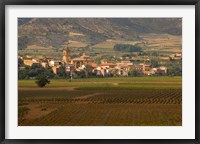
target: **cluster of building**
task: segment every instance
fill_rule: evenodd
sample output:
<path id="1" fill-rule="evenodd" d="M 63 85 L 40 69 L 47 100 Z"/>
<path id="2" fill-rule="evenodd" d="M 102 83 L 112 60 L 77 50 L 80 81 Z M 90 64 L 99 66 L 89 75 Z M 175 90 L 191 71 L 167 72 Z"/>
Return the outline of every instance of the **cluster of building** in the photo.
<path id="1" fill-rule="evenodd" d="M 177 54 L 173 54 L 169 56 L 171 59 L 176 60 L 181 60 L 182 58 L 182 54 L 180 53 L 175 53 Z"/>
<path id="2" fill-rule="evenodd" d="M 52 58 L 36 59 L 24 57 L 18 57 L 23 60 L 24 64 L 30 66 L 36 65 L 40 65 L 45 68 L 51 68 L 54 74 L 57 74 L 64 68 L 66 72 L 71 72 L 71 75 L 76 76 L 76 73 L 85 70 L 87 65 L 89 65 L 92 69 L 92 73 L 97 76 L 107 76 L 114 72 L 118 75 L 121 76 L 128 76 L 131 70 L 135 70 L 145 75 L 164 74 L 168 73 L 167 72 L 167 67 L 162 66 L 157 68 L 153 67 L 149 64 L 142 63 L 138 64 L 134 64 L 133 62 L 127 60 L 123 60 L 117 63 L 108 62 L 103 60 L 102 60 L 100 64 L 95 63 L 90 59 L 91 58 L 84 53 L 83 54 L 83 55 L 79 57 L 73 58 L 70 57 L 70 51 L 70 49 L 63 50 L 63 55 L 62 60 L 55 60 Z"/>

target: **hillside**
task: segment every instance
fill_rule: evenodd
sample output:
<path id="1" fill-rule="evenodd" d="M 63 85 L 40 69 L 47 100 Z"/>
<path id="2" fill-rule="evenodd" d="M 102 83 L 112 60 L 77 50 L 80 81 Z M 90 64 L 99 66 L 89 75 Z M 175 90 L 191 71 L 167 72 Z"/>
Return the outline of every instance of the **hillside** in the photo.
<path id="1" fill-rule="evenodd" d="M 51 48 L 58 49 L 62 47 L 69 41 L 71 42 L 71 47 L 91 47 L 96 45 L 101 46 L 101 44 L 107 42 L 108 40 L 125 42 L 130 43 L 133 41 L 141 41 L 145 40 L 142 35 L 154 33 L 159 35 L 161 34 L 178 35 L 178 36 L 182 34 L 182 26 L 181 19 L 175 18 L 122 18 L 18 18 L 18 46 L 19 50 L 24 49 L 30 48 L 32 46 L 37 47 Z"/>

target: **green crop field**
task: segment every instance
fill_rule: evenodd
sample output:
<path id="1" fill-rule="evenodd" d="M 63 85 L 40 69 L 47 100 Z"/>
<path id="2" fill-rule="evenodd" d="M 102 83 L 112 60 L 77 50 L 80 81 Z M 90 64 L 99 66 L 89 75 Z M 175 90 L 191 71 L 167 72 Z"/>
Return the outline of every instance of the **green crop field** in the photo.
<path id="1" fill-rule="evenodd" d="M 50 84 L 44 88 L 38 88 L 34 80 L 19 80 L 18 103 L 18 125 L 21 126 L 178 126 L 182 125 L 182 77 L 136 77 L 132 78 L 120 77 L 118 78 L 98 78 L 78 79 L 74 79 L 70 82 L 68 79 L 51 80 Z"/>

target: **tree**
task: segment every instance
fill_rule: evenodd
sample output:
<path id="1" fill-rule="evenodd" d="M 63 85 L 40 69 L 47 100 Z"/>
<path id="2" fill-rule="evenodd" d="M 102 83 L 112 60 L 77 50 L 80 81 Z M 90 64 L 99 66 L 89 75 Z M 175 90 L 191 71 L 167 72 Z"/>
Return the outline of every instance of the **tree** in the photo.
<path id="1" fill-rule="evenodd" d="M 168 75 L 171 76 L 181 76 L 182 74 L 182 68 L 177 66 L 178 67 L 170 67 L 168 70 Z"/>
<path id="2" fill-rule="evenodd" d="M 36 83 L 39 87 L 43 87 L 47 85 L 48 84 L 50 84 L 50 82 L 45 75 L 38 75 L 36 78 Z"/>
<path id="3" fill-rule="evenodd" d="M 43 69 L 42 65 L 40 63 L 39 65 L 35 64 L 37 65 L 32 65 L 31 68 L 32 69 L 40 68 Z"/>
<path id="4" fill-rule="evenodd" d="M 42 73 L 48 77 L 46 78 L 53 78 L 54 76 L 54 75 L 51 69 L 47 69 Z"/>
<path id="5" fill-rule="evenodd" d="M 160 65 L 158 60 L 154 59 L 151 60 L 151 65 L 154 67 L 159 67 Z"/>
<path id="6" fill-rule="evenodd" d="M 167 73 L 169 76 L 182 76 L 182 61 L 171 61 L 165 66 L 168 68 Z"/>
<path id="7" fill-rule="evenodd" d="M 154 56 L 158 57 L 160 55 L 156 52 L 152 52 L 152 56 Z"/>
<path id="8" fill-rule="evenodd" d="M 86 65 L 84 69 L 86 78 L 88 78 L 88 76 L 92 74 L 92 71 L 93 69 L 91 65 Z"/>
<path id="9" fill-rule="evenodd" d="M 18 67 L 20 67 L 24 66 L 23 60 L 19 58 L 18 59 Z"/>
<path id="10" fill-rule="evenodd" d="M 18 79 L 25 79 L 29 78 L 28 73 L 28 71 L 26 70 L 19 70 L 18 73 Z"/>
<path id="11" fill-rule="evenodd" d="M 133 77 L 137 77 L 142 75 L 143 74 L 139 71 L 134 69 L 132 69 L 129 71 L 129 75 Z"/>
<path id="12" fill-rule="evenodd" d="M 114 50 L 117 51 L 130 52 L 141 52 L 142 50 L 140 49 L 142 48 L 136 45 L 124 44 L 117 44 L 115 45 L 114 46 Z"/>
<path id="13" fill-rule="evenodd" d="M 28 72 L 28 76 L 30 77 L 34 77 L 37 76 L 38 72 L 37 74 L 36 70 L 32 69 Z"/>
<path id="14" fill-rule="evenodd" d="M 57 73 L 58 76 L 64 78 L 66 78 L 67 77 L 66 68 L 63 64 L 59 69 Z"/>
<path id="15" fill-rule="evenodd" d="M 112 69 L 110 72 L 110 73 L 112 77 L 116 77 L 119 76 L 118 71 L 117 69 Z"/>
<path id="16" fill-rule="evenodd" d="M 83 71 L 78 71 L 77 73 L 77 77 L 80 78 L 84 78 L 85 76 L 85 72 Z"/>

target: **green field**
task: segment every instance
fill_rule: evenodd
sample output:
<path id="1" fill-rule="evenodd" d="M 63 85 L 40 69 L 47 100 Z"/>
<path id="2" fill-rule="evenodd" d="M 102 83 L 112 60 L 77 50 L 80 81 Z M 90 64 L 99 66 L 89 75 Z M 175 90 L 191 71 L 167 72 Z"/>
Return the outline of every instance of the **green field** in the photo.
<path id="1" fill-rule="evenodd" d="M 98 78 L 78 79 L 74 79 L 70 82 L 68 79 L 52 80 L 50 84 L 44 88 L 38 88 L 34 80 L 19 80 L 18 117 L 18 124 L 21 126 L 178 126 L 182 125 L 182 77 L 139 77 L 131 78 L 122 77 L 118 78 Z"/>

